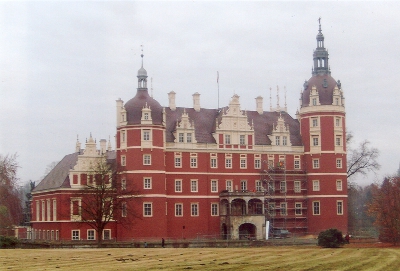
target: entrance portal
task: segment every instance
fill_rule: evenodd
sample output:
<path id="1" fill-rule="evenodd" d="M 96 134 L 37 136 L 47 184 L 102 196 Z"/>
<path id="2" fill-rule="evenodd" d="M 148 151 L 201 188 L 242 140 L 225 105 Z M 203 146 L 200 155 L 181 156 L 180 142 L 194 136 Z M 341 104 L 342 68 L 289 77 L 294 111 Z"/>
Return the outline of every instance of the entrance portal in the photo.
<path id="1" fill-rule="evenodd" d="M 239 226 L 239 239 L 256 239 L 256 226 L 253 224 L 249 223 L 245 223 Z"/>

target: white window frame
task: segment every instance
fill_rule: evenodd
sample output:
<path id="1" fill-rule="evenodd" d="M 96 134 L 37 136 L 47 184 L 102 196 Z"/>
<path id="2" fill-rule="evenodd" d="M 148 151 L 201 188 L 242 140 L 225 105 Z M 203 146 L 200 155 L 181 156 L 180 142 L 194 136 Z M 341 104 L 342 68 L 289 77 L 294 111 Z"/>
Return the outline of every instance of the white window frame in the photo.
<path id="1" fill-rule="evenodd" d="M 295 215 L 297 216 L 302 215 L 302 203 L 300 202 L 295 202 Z"/>
<path id="2" fill-rule="evenodd" d="M 71 231 L 71 240 L 80 240 L 80 230 L 75 229 Z M 40 240 L 40 237 L 39 238 Z"/>
<path id="3" fill-rule="evenodd" d="M 240 187 L 241 191 L 247 191 L 248 189 L 247 180 L 241 180 L 240 183 Z"/>
<path id="4" fill-rule="evenodd" d="M 300 159 L 295 159 L 294 162 L 294 169 L 301 169 Z"/>
<path id="5" fill-rule="evenodd" d="M 88 229 L 87 232 L 87 240 L 96 240 L 96 233 L 94 229 Z"/>
<path id="6" fill-rule="evenodd" d="M 122 202 L 121 205 L 121 216 L 123 217 L 127 217 L 128 210 L 127 209 L 127 202 Z"/>
<path id="7" fill-rule="evenodd" d="M 288 215 L 287 208 L 287 202 L 281 202 L 280 205 L 280 215 L 282 216 L 286 216 Z"/>
<path id="8" fill-rule="evenodd" d="M 261 159 L 257 158 L 254 160 L 254 168 L 257 169 L 261 169 Z"/>
<path id="9" fill-rule="evenodd" d="M 143 130 L 143 134 L 142 137 L 143 141 L 150 141 L 151 139 L 151 130 L 147 129 L 145 130 Z"/>
<path id="10" fill-rule="evenodd" d="M 320 191 L 320 181 L 318 180 L 313 180 L 312 182 L 313 186 L 312 191 Z"/>
<path id="11" fill-rule="evenodd" d="M 280 181 L 280 193 L 286 193 L 287 191 L 287 185 L 286 181 Z"/>
<path id="12" fill-rule="evenodd" d="M 199 216 L 199 204 L 197 203 L 191 203 L 191 216 Z"/>
<path id="13" fill-rule="evenodd" d="M 151 165 L 151 154 L 143 154 L 143 165 Z"/>
<path id="14" fill-rule="evenodd" d="M 190 182 L 191 188 L 191 192 L 198 192 L 198 180 L 191 179 Z"/>
<path id="15" fill-rule="evenodd" d="M 219 214 L 219 208 L 218 203 L 211 203 L 211 216 L 218 216 Z"/>
<path id="16" fill-rule="evenodd" d="M 103 240 L 110 240 L 112 239 L 111 230 L 112 229 L 104 229 L 102 235 Z M 107 231 L 107 235 L 106 233 Z"/>
<path id="17" fill-rule="evenodd" d="M 314 127 L 319 127 L 318 122 L 319 124 L 318 118 L 311 118 L 311 126 Z"/>
<path id="18" fill-rule="evenodd" d="M 126 179 L 122 179 L 121 182 L 121 190 L 126 190 L 127 186 L 126 188 L 127 183 L 126 185 Z"/>
<path id="19" fill-rule="evenodd" d="M 245 158 L 241 157 L 240 160 L 240 168 L 242 169 L 246 169 L 247 167 L 247 158 Z"/>
<path id="20" fill-rule="evenodd" d="M 321 215 L 321 210 L 320 201 L 313 201 L 312 204 L 312 209 L 313 215 Z"/>
<path id="21" fill-rule="evenodd" d="M 225 158 L 225 168 L 232 168 L 232 158 Z"/>
<path id="22" fill-rule="evenodd" d="M 175 217 L 183 217 L 183 203 L 175 203 Z"/>
<path id="23" fill-rule="evenodd" d="M 53 202 L 52 209 L 53 216 L 52 217 L 52 221 L 57 221 L 57 201 L 58 200 L 54 199 L 51 201 Z"/>
<path id="24" fill-rule="evenodd" d="M 226 190 L 229 192 L 233 192 L 233 181 L 231 180 L 226 180 Z"/>
<path id="25" fill-rule="evenodd" d="M 279 146 L 280 144 L 280 136 L 275 136 L 275 142 L 276 144 L 275 145 Z"/>
<path id="26" fill-rule="evenodd" d="M 152 189 L 152 178 L 150 177 L 143 177 L 143 189 Z"/>
<path id="27" fill-rule="evenodd" d="M 143 202 L 143 217 L 152 217 L 153 215 L 153 210 L 152 206 L 153 206 L 152 202 Z"/>
<path id="28" fill-rule="evenodd" d="M 121 166 L 126 166 L 126 156 L 125 155 L 121 155 Z"/>
<path id="29" fill-rule="evenodd" d="M 312 146 L 316 147 L 319 146 L 319 136 L 312 136 Z"/>
<path id="30" fill-rule="evenodd" d="M 319 159 L 317 158 L 318 159 L 313 159 L 312 161 L 313 165 L 313 169 L 319 169 L 320 168 Z"/>
<path id="31" fill-rule="evenodd" d="M 338 215 L 342 215 L 344 214 L 343 207 L 344 209 L 343 200 L 337 200 L 336 204 L 337 214 Z"/>
<path id="32" fill-rule="evenodd" d="M 182 132 L 178 133 L 178 142 L 180 143 L 184 143 L 184 133 L 180 133 Z"/>
<path id="33" fill-rule="evenodd" d="M 211 180 L 211 192 L 213 193 L 217 193 L 218 191 L 218 180 Z"/>
<path id="34" fill-rule="evenodd" d="M 343 191 L 343 181 L 338 179 L 337 181 L 336 179 L 336 190 L 339 191 Z"/>
<path id="35" fill-rule="evenodd" d="M 299 181 L 295 180 L 294 183 L 294 193 L 301 193 L 301 181 Z"/>
<path id="36" fill-rule="evenodd" d="M 188 143 L 192 143 L 192 133 L 187 133 L 186 136 L 186 142 Z"/>
<path id="37" fill-rule="evenodd" d="M 182 180 L 180 179 L 176 179 L 175 182 L 175 192 L 177 192 L 181 193 L 182 191 Z"/>
<path id="38" fill-rule="evenodd" d="M 283 146 L 287 146 L 287 136 L 282 136 L 282 144 Z"/>
<path id="39" fill-rule="evenodd" d="M 239 135 L 239 144 L 242 145 L 246 145 L 246 136 L 244 135 Z"/>
<path id="40" fill-rule="evenodd" d="M 231 136 L 227 134 L 225 134 L 224 138 L 224 142 L 226 145 L 230 145 L 231 143 Z"/>
<path id="41" fill-rule="evenodd" d="M 341 158 L 337 158 L 336 161 L 336 168 L 342 168 L 342 159 Z"/>
<path id="42" fill-rule="evenodd" d="M 261 192 L 262 190 L 262 182 L 260 180 L 256 180 L 255 183 L 255 188 L 257 189 L 254 189 L 258 192 Z"/>
<path id="43" fill-rule="evenodd" d="M 197 157 L 190 157 L 190 168 L 197 168 Z"/>

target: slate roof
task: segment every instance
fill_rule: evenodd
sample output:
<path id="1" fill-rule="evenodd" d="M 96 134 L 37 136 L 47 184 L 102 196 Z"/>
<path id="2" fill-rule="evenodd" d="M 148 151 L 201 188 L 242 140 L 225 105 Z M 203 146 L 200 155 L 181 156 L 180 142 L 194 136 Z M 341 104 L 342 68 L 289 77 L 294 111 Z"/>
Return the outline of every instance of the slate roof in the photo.
<path id="1" fill-rule="evenodd" d="M 163 119 L 162 118 L 162 106 L 156 100 L 149 96 L 147 88 L 138 88 L 136 95 L 125 104 L 125 108 L 127 112 L 127 121 L 129 125 L 136 124 L 141 124 L 142 110 L 146 105 L 151 108 L 151 114 L 152 120 L 154 124 L 162 124 Z"/>
<path id="2" fill-rule="evenodd" d="M 308 80 L 308 84 L 307 88 L 303 91 L 302 98 L 302 106 L 309 106 L 310 102 L 310 92 L 313 86 L 316 86 L 319 96 L 319 100 L 321 105 L 332 105 L 333 101 L 333 93 L 334 89 L 337 84 L 336 80 L 331 76 L 329 75 L 316 75 L 312 77 Z M 323 87 L 324 81 L 326 79 L 327 87 Z"/>

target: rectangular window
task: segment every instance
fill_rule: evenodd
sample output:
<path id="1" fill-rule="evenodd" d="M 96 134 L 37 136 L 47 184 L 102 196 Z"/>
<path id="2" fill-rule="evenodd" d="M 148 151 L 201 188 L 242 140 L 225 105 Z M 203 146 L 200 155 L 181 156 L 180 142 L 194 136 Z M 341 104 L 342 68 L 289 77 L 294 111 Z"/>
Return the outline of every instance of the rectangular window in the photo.
<path id="1" fill-rule="evenodd" d="M 210 162 L 211 166 L 211 168 L 217 168 L 217 158 L 211 158 Z"/>
<path id="2" fill-rule="evenodd" d="M 232 180 L 227 180 L 226 183 L 226 189 L 228 192 L 232 192 L 233 191 L 232 186 Z"/>
<path id="3" fill-rule="evenodd" d="M 175 180 L 175 192 L 182 192 L 182 180 Z"/>
<path id="4" fill-rule="evenodd" d="M 111 231 L 110 229 L 107 229 L 103 230 L 103 240 L 111 240 Z"/>
<path id="5" fill-rule="evenodd" d="M 40 204 L 38 200 L 36 200 L 36 221 L 39 221 L 40 219 Z"/>
<path id="6" fill-rule="evenodd" d="M 54 240 L 54 230 L 51 230 L 51 240 Z"/>
<path id="7" fill-rule="evenodd" d="M 232 168 L 232 159 L 230 158 L 226 158 L 225 161 L 225 167 L 228 168 Z"/>
<path id="8" fill-rule="evenodd" d="M 341 146 L 341 137 L 336 137 L 336 146 Z"/>
<path id="9" fill-rule="evenodd" d="M 179 217 L 183 216 L 183 205 L 182 203 L 179 203 L 175 204 L 175 216 L 179 216 Z"/>
<path id="10" fill-rule="evenodd" d="M 57 203 L 56 199 L 53 199 L 53 207 L 52 205 L 53 209 L 53 221 L 56 221 L 57 219 Z"/>
<path id="11" fill-rule="evenodd" d="M 261 167 L 261 160 L 259 159 L 255 159 L 254 162 L 254 168 L 256 169 L 260 169 Z"/>
<path id="12" fill-rule="evenodd" d="M 342 184 L 342 180 L 336 180 L 336 190 L 338 191 L 342 191 L 343 189 Z"/>
<path id="13" fill-rule="evenodd" d="M 319 163 L 319 159 L 315 159 L 311 160 L 313 161 L 313 167 L 314 169 L 318 169 L 320 167 Z"/>
<path id="14" fill-rule="evenodd" d="M 216 180 L 211 180 L 211 192 L 218 192 L 218 181 Z"/>
<path id="15" fill-rule="evenodd" d="M 80 240 L 80 230 L 72 230 L 72 240 Z"/>
<path id="16" fill-rule="evenodd" d="M 211 216 L 217 216 L 219 215 L 218 208 L 218 203 L 211 203 Z"/>
<path id="17" fill-rule="evenodd" d="M 287 145 L 287 136 L 283 136 L 282 139 L 282 145 L 285 146 Z"/>
<path id="18" fill-rule="evenodd" d="M 150 189 L 152 188 L 152 184 L 151 179 L 152 178 L 146 177 L 143 179 L 144 189 Z"/>
<path id="19" fill-rule="evenodd" d="M 280 192 L 282 193 L 286 193 L 286 181 L 280 181 Z"/>
<path id="20" fill-rule="evenodd" d="M 57 240 L 58 242 L 59 238 L 59 230 L 56 230 L 55 235 L 55 240 Z"/>
<path id="21" fill-rule="evenodd" d="M 241 145 L 245 145 L 246 144 L 245 139 L 245 135 L 240 135 L 239 140 L 239 144 Z"/>
<path id="22" fill-rule="evenodd" d="M 143 165 L 151 165 L 151 155 L 149 154 L 144 154 L 143 157 Z"/>
<path id="23" fill-rule="evenodd" d="M 343 201 L 339 200 L 341 201 L 337 201 L 337 215 L 343 215 Z"/>
<path id="24" fill-rule="evenodd" d="M 175 157 L 175 167 L 177 168 L 181 168 L 181 157 Z"/>
<path id="25" fill-rule="evenodd" d="M 312 101 L 312 105 L 315 106 L 317 105 L 317 101 L 316 98 L 313 98 Z"/>
<path id="26" fill-rule="evenodd" d="M 296 202 L 295 205 L 295 215 L 302 215 L 302 203 Z"/>
<path id="27" fill-rule="evenodd" d="M 300 169 L 300 160 L 294 160 L 294 169 Z"/>
<path id="28" fill-rule="evenodd" d="M 225 135 L 225 144 L 231 144 L 231 140 L 230 135 Z"/>
<path id="29" fill-rule="evenodd" d="M 196 180 L 191 180 L 191 192 L 198 192 L 198 181 Z"/>
<path id="30" fill-rule="evenodd" d="M 256 180 L 255 183 L 256 190 L 257 192 L 261 192 L 262 191 L 262 187 L 261 182 L 260 180 Z"/>
<path id="31" fill-rule="evenodd" d="M 95 230 L 91 229 L 92 230 L 87 230 L 87 240 L 95 240 Z"/>
<path id="32" fill-rule="evenodd" d="M 187 143 L 191 143 L 192 141 L 192 133 L 187 133 L 187 138 L 186 136 L 187 142 Z"/>
<path id="33" fill-rule="evenodd" d="M 41 201 L 42 207 L 42 211 L 41 209 L 42 217 L 42 221 L 45 221 L 45 201 L 43 200 Z"/>
<path id="34" fill-rule="evenodd" d="M 149 113 L 145 112 L 144 115 L 144 120 L 148 120 L 149 118 Z"/>
<path id="35" fill-rule="evenodd" d="M 313 215 L 320 215 L 320 202 L 318 201 L 314 201 L 313 204 Z"/>
<path id="36" fill-rule="evenodd" d="M 193 168 L 197 168 L 197 158 L 193 157 L 191 157 L 190 160 L 190 167 Z"/>
<path id="37" fill-rule="evenodd" d="M 178 136 L 178 140 L 179 138 L 178 142 L 183 143 L 184 141 L 184 133 L 179 133 Z"/>
<path id="38" fill-rule="evenodd" d="M 126 190 L 126 179 L 122 179 L 121 182 L 121 190 Z"/>
<path id="39" fill-rule="evenodd" d="M 122 202 L 121 207 L 121 216 L 123 217 L 127 217 L 127 204 L 126 202 Z"/>
<path id="40" fill-rule="evenodd" d="M 246 180 L 241 180 L 240 182 L 242 192 L 243 191 L 247 191 L 247 181 Z"/>
<path id="41" fill-rule="evenodd" d="M 286 216 L 287 214 L 287 203 L 285 202 L 281 203 L 280 204 L 280 212 L 281 216 Z"/>
<path id="42" fill-rule="evenodd" d="M 143 141 L 149 141 L 150 139 L 150 130 L 143 130 Z"/>
<path id="43" fill-rule="evenodd" d="M 312 118 L 312 127 L 318 127 L 318 118 Z"/>
<path id="44" fill-rule="evenodd" d="M 342 168 L 342 159 L 336 159 L 336 168 Z"/>
<path id="45" fill-rule="evenodd" d="M 270 202 L 269 204 L 268 202 L 268 208 L 269 214 L 270 216 L 274 216 L 276 215 L 276 211 L 275 204 L 274 202 Z"/>
<path id="46" fill-rule="evenodd" d="M 313 191 L 320 191 L 320 184 L 319 180 L 315 180 L 311 181 L 313 182 Z"/>
<path id="47" fill-rule="evenodd" d="M 71 215 L 74 216 L 80 216 L 81 214 L 81 210 L 80 203 L 81 205 L 80 199 L 75 199 L 71 200 Z M 75 218 L 76 220 L 76 217 Z"/>
<path id="48" fill-rule="evenodd" d="M 122 130 L 121 133 L 121 142 L 125 142 L 126 140 L 126 131 Z"/>
<path id="49" fill-rule="evenodd" d="M 241 158 L 240 161 L 240 168 L 242 169 L 246 169 L 247 167 L 247 159 L 245 158 Z"/>
<path id="50" fill-rule="evenodd" d="M 317 136 L 313 136 L 312 138 L 313 142 L 313 146 L 319 146 L 319 137 Z"/>
<path id="51" fill-rule="evenodd" d="M 336 123 L 336 127 L 339 127 L 340 125 L 340 118 L 336 118 L 335 123 Z"/>
<path id="52" fill-rule="evenodd" d="M 280 145 L 280 136 L 276 136 L 275 139 L 275 141 L 276 145 Z"/>
<path id="53" fill-rule="evenodd" d="M 124 156 L 121 156 L 121 166 L 126 166 L 126 156 L 122 155 Z"/>
<path id="54" fill-rule="evenodd" d="M 192 203 L 191 206 L 191 216 L 198 216 L 199 214 L 199 208 L 198 203 Z"/>
<path id="55" fill-rule="evenodd" d="M 151 217 L 152 215 L 152 203 L 143 203 L 143 216 L 146 217 Z"/>
<path id="56" fill-rule="evenodd" d="M 294 181 L 294 192 L 296 193 L 300 193 L 301 191 L 301 182 L 299 181 Z"/>

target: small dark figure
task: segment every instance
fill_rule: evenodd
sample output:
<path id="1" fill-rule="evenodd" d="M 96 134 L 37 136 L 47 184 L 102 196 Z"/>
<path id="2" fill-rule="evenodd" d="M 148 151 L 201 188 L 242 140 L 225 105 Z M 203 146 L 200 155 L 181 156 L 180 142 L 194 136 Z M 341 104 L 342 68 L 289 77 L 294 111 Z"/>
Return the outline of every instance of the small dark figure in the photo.
<path id="1" fill-rule="evenodd" d="M 144 247 L 147 248 L 147 242 L 144 242 Z"/>
<path id="2" fill-rule="evenodd" d="M 166 247 L 165 246 L 165 241 L 163 237 L 162 239 L 162 248 Z"/>
<path id="3" fill-rule="evenodd" d="M 349 244 L 350 238 L 349 234 L 346 234 L 345 236 L 345 240 L 347 244 Z"/>

